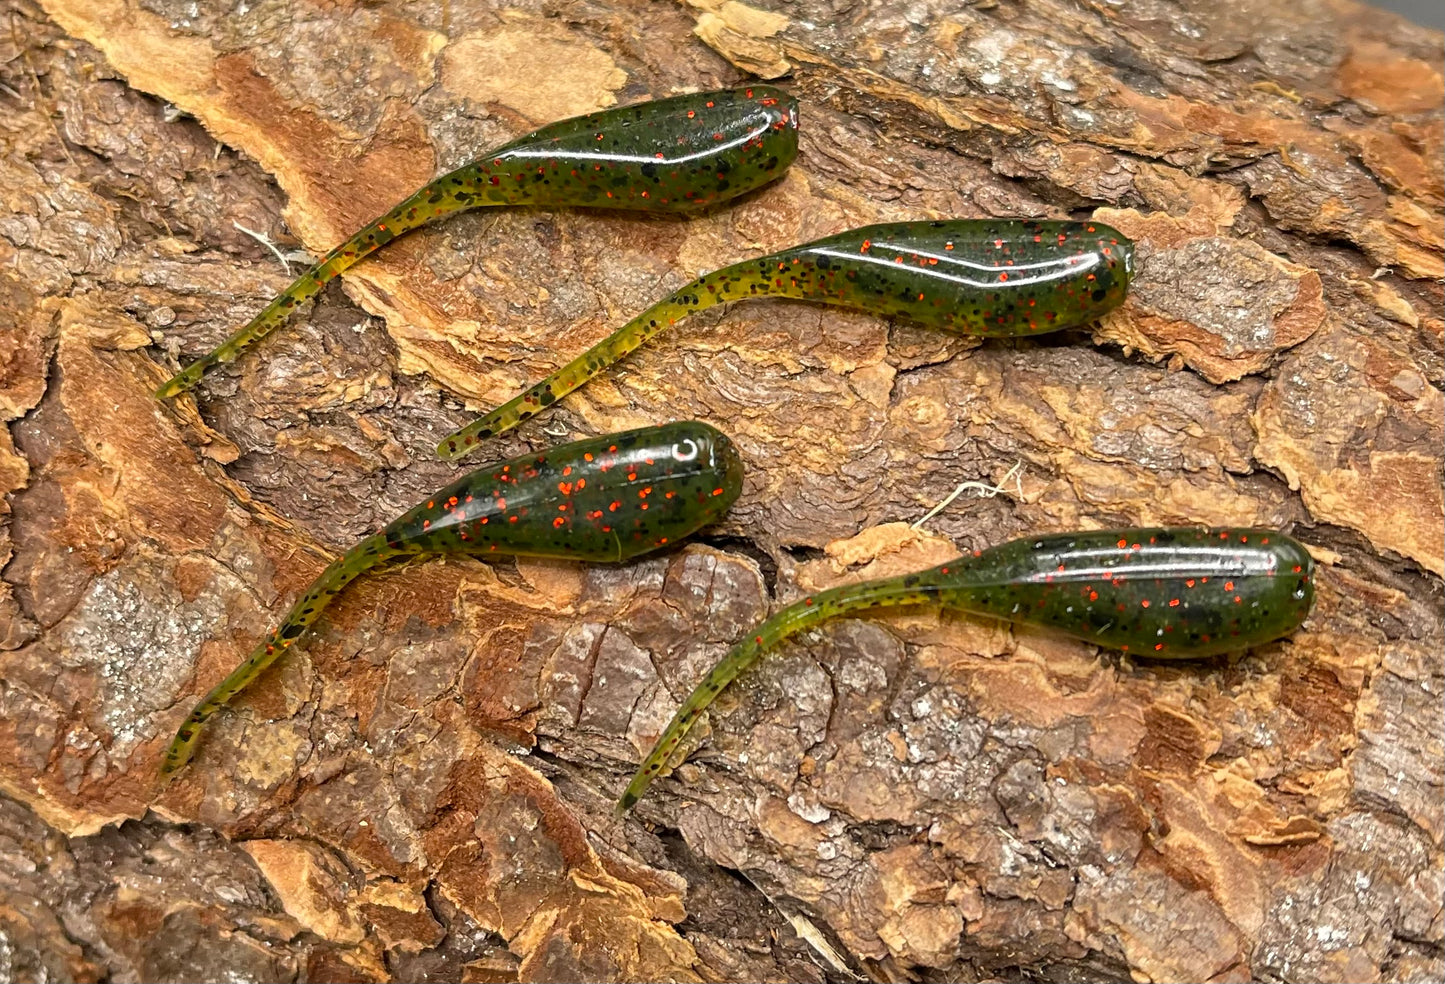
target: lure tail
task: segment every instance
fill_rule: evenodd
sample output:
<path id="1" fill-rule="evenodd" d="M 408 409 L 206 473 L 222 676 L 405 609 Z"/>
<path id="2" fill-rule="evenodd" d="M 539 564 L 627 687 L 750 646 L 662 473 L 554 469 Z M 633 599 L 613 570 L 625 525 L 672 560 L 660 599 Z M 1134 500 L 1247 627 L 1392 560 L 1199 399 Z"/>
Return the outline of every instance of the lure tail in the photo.
<path id="1" fill-rule="evenodd" d="M 195 707 L 180 728 L 168 749 L 160 771 L 163 780 L 167 780 L 192 758 L 205 724 L 218 711 L 226 706 L 303 635 L 344 587 L 366 570 L 384 563 L 401 553 L 389 546 L 383 533 L 367 538 L 346 554 L 332 563 L 294 605 L 276 629 L 234 670 L 208 693 Z"/>
<path id="2" fill-rule="evenodd" d="M 942 586 L 929 573 L 879 580 L 835 588 L 810 596 L 783 609 L 760 624 L 749 638 L 737 644 L 709 673 L 685 700 L 640 766 L 617 804 L 617 812 L 620 816 L 634 805 L 665 766 L 698 717 L 714 700 L 723 689 L 767 652 L 785 640 L 826 620 L 854 610 L 924 603 L 937 599 Z"/>
<path id="3" fill-rule="evenodd" d="M 445 438 L 437 447 L 438 457 L 453 460 L 469 453 L 483 440 L 504 433 L 580 387 L 682 318 L 722 303 L 740 299 L 753 293 L 737 274 L 740 270 L 756 266 L 757 261 L 746 261 L 704 275 L 651 307 L 582 354 L 527 390 Z"/>
<path id="4" fill-rule="evenodd" d="M 159 399 L 167 399 L 193 387 L 212 367 L 232 361 L 284 324 L 300 305 L 320 292 L 327 283 L 397 237 L 447 215 L 482 205 L 505 203 L 491 198 L 484 200 L 479 191 L 483 179 L 483 165 L 471 163 L 432 182 L 332 250 L 319 262 L 296 280 L 273 300 L 259 314 L 210 353 L 192 363 L 157 389 L 154 395 Z"/>

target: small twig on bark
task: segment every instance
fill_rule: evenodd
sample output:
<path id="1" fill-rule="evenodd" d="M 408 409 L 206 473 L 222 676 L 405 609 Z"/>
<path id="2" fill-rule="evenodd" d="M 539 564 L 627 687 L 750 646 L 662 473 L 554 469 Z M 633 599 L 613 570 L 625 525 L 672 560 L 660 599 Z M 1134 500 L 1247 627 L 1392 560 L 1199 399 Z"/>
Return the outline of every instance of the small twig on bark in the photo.
<path id="1" fill-rule="evenodd" d="M 970 490 L 979 492 L 979 498 L 991 498 L 1010 490 L 1002 486 L 1011 478 L 1015 478 L 1015 490 L 1020 500 L 1024 497 L 1021 483 L 1022 461 L 1018 459 L 1000 481 L 1000 485 L 991 485 L 978 481 L 968 481 L 961 483 L 945 498 L 911 526 L 911 529 L 919 529 L 928 521 L 945 509 L 962 493 Z"/>

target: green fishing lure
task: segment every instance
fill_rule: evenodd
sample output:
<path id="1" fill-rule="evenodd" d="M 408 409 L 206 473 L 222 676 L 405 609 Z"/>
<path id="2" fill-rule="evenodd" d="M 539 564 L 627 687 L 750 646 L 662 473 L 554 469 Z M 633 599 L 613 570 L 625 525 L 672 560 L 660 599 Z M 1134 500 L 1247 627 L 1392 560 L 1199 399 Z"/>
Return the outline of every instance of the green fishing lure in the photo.
<path id="1" fill-rule="evenodd" d="M 768 618 L 721 660 L 686 699 L 637 772 L 618 804 L 619 812 L 631 808 L 662 769 L 697 718 L 732 680 L 778 643 L 831 617 L 871 608 L 925 603 L 1044 628 L 1130 653 L 1161 658 L 1196 658 L 1245 649 L 1291 633 L 1307 616 L 1313 600 L 1313 559 L 1298 541 L 1274 531 L 1185 528 L 1146 528 L 1059 534 L 1017 540 L 914 574 L 837 587 L 805 598 Z"/>
<path id="2" fill-rule="evenodd" d="M 445 459 L 465 455 L 484 439 L 508 430 L 582 385 L 685 316 L 724 302 L 767 296 L 794 298 L 850 308 L 961 334 L 994 337 L 1023 336 L 1073 327 L 1096 319 L 1122 302 L 1133 273 L 1133 245 L 1127 237 L 1103 223 L 1066 221 L 956 220 L 894 223 L 864 227 L 710 272 L 665 298 L 541 382 L 442 441 L 436 452 Z"/>
<path id="3" fill-rule="evenodd" d="M 155 396 L 166 399 L 194 386 L 210 368 L 234 359 L 285 322 L 301 303 L 318 293 L 326 283 L 396 237 L 452 213 L 485 206 L 587 206 L 679 214 L 693 213 L 749 192 L 777 178 L 797 157 L 797 101 L 779 89 L 762 85 L 661 99 L 560 121 L 521 138 L 435 180 L 342 243 L 273 300 L 259 315 L 215 349 L 163 384 Z"/>
<path id="4" fill-rule="evenodd" d="M 169 747 L 160 773 L 167 777 L 190 760 L 206 721 L 244 689 L 306 632 L 341 590 L 365 571 L 412 557 L 441 554 L 544 556 L 599 562 L 622 562 L 678 541 L 719 518 L 740 493 L 744 467 L 733 444 L 724 434 L 700 422 L 681 422 L 576 442 L 480 468 L 440 491 L 352 549 L 328 566 L 267 638 L 193 709 Z"/>

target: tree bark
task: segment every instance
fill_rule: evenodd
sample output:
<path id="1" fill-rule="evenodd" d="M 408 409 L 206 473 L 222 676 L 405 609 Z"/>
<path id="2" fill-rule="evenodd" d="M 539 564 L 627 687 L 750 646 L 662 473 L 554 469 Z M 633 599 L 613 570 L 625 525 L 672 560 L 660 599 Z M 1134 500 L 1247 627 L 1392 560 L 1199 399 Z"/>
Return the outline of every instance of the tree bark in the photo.
<path id="1" fill-rule="evenodd" d="M 1441 35 L 1346 0 L 985 0 L 969 3 L 737 0 L 215 3 L 169 0 L 0 0 L 0 471 L 0 978 L 82 980 L 1438 980 L 1445 976 L 1442 729 L 1442 291 L 1444 222 Z M 745 494 L 724 524 L 683 548 L 620 569 L 540 562 L 431 561 L 358 581 L 310 639 L 218 720 L 194 765 L 162 794 L 152 777 L 178 721 L 336 554 L 455 475 L 429 451 L 440 436 L 582 350 L 667 291 L 720 264 L 869 222 L 922 217 L 1094 215 L 1136 238 L 1140 270 L 1127 305 L 1091 330 L 989 344 L 803 304 L 760 300 L 685 323 L 500 442 L 497 455 L 645 423 L 696 416 L 734 435 L 750 467 Z M 1314 614 L 1294 637 L 1233 659 L 1157 664 L 928 610 L 837 622 L 768 658 L 721 699 L 694 755 L 621 822 L 610 807 L 640 755 L 711 661 L 770 608 L 845 579 L 909 570 L 1032 531 L 1186 522 L 1291 528 L 1323 560 Z M 458 216 L 391 245 L 250 354 L 167 406 L 149 394 L 179 364 L 208 350 L 291 279 L 272 252 L 319 254 L 438 173 L 545 122 L 605 106 L 756 78 L 779 78 L 802 99 L 802 155 L 782 181 L 687 223 L 608 212 L 516 210 Z M 975 483 L 919 532 L 908 526 L 962 483 Z"/>

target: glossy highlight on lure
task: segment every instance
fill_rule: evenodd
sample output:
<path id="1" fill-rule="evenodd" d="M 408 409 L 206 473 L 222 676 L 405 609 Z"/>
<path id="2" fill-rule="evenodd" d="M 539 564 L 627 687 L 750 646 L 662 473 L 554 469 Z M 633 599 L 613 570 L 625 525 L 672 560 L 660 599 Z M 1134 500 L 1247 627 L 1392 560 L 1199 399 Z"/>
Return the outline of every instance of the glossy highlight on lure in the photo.
<path id="1" fill-rule="evenodd" d="M 693 213 L 744 194 L 780 176 L 797 157 L 797 101 L 780 89 L 760 85 L 661 99 L 564 120 L 535 131 L 433 181 L 330 252 L 220 346 L 167 381 L 155 394 L 165 400 L 195 385 L 211 367 L 231 361 L 285 322 L 298 305 L 318 293 L 328 282 L 397 236 L 456 212 L 484 206 L 585 206 L 680 214 Z"/>
<path id="2" fill-rule="evenodd" d="M 860 228 L 710 272 L 667 297 L 539 383 L 441 442 L 437 450 L 443 459 L 465 455 L 482 440 L 508 430 L 574 390 L 682 318 L 720 303 L 765 296 L 799 299 L 858 310 L 961 334 L 994 337 L 1028 336 L 1092 322 L 1122 302 L 1133 273 L 1133 243 L 1120 232 L 1099 222 L 986 220 L 955 220 L 891 223 Z"/>
<path id="3" fill-rule="evenodd" d="M 444 554 L 545 556 L 597 562 L 621 562 L 678 541 L 719 518 L 740 494 L 743 468 L 735 447 L 725 435 L 700 422 L 680 422 L 576 442 L 482 467 L 455 482 L 357 545 L 327 567 L 268 637 L 193 709 L 169 747 L 160 773 L 166 778 L 191 759 L 205 723 L 296 642 L 347 584 L 368 570 L 418 556 Z"/>
<path id="4" fill-rule="evenodd" d="M 619 813 L 630 808 L 665 765 L 698 716 L 732 680 L 778 643 L 833 616 L 878 607 L 926 603 L 1042 628 L 1134 654 L 1164 658 L 1194 658 L 1241 650 L 1287 635 L 1301 624 L 1313 604 L 1313 561 L 1303 544 L 1274 530 L 1183 528 L 1128 529 L 1056 534 L 1016 540 L 915 574 L 848 585 L 813 594 L 767 618 L 748 638 L 734 647 L 689 695 L 641 765 L 618 804 Z"/>

